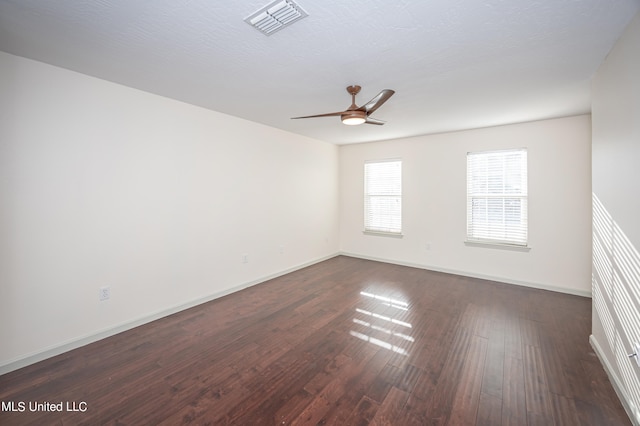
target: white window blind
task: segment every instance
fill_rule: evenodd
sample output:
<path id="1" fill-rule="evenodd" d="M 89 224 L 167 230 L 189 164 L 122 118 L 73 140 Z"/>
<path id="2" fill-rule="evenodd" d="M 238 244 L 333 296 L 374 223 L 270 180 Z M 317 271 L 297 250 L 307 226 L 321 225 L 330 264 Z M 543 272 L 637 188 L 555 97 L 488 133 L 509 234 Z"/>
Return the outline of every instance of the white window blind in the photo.
<path id="1" fill-rule="evenodd" d="M 364 224 L 366 231 L 396 234 L 400 234 L 402 230 L 402 160 L 387 160 L 385 161 L 365 162 L 364 175 L 365 179 Z"/>
<path id="2" fill-rule="evenodd" d="M 467 153 L 467 241 L 472 242 L 481 242 L 522 246 L 526 246 L 528 237 L 527 212 L 527 149 L 515 149 L 512 150 Z"/>

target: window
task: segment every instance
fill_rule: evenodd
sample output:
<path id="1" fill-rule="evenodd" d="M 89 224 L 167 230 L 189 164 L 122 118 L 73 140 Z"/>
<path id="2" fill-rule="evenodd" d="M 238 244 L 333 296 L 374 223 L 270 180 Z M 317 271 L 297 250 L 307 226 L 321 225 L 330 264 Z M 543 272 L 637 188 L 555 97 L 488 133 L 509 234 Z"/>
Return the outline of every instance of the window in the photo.
<path id="1" fill-rule="evenodd" d="M 467 242 L 473 242 L 523 246 L 527 246 L 527 149 L 467 153 Z"/>
<path id="2" fill-rule="evenodd" d="M 365 184 L 364 217 L 365 232 L 387 233 L 400 235 L 402 230 L 402 190 L 401 186 L 402 164 L 401 160 L 385 160 L 387 161 L 366 162 L 364 169 Z"/>

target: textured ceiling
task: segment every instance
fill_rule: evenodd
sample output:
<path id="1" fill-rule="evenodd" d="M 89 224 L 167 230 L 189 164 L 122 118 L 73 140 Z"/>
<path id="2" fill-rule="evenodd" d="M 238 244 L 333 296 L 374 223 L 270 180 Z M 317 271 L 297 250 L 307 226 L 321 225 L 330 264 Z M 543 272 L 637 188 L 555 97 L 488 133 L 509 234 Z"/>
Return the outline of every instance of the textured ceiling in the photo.
<path id="1" fill-rule="evenodd" d="M 62 67 L 246 119 L 337 144 L 361 142 L 480 127 L 578 114 L 590 111 L 590 79 L 640 5 L 640 0 L 349 0 L 296 0 L 310 16 L 268 37 L 242 21 L 270 1 L 165 0 L 0 0 L 0 50 Z M 293 121 L 290 117 L 345 110 L 351 102 L 345 87 L 355 83 L 363 87 L 356 103 L 363 104 L 385 88 L 394 89 L 397 93 L 372 116 L 388 122 L 385 126 L 343 126 L 337 117 Z"/>

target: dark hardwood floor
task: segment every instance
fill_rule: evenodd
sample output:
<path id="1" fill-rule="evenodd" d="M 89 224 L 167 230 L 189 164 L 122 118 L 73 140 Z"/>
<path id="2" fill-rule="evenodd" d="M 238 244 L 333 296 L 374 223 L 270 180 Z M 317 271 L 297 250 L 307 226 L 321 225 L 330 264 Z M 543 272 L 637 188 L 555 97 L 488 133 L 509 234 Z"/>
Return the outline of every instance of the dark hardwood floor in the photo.
<path id="1" fill-rule="evenodd" d="M 0 377 L 0 401 L 26 404 L 23 412 L 0 412 L 0 425 L 95 424 L 139 425 L 143 424 L 280 425 L 288 424 L 329 425 L 631 425 L 588 341 L 591 325 L 591 299 L 340 256 L 329 260 L 10 373 Z M 64 402 L 64 412 L 31 412 L 28 404 Z M 66 412 L 67 402 L 87 411 Z"/>

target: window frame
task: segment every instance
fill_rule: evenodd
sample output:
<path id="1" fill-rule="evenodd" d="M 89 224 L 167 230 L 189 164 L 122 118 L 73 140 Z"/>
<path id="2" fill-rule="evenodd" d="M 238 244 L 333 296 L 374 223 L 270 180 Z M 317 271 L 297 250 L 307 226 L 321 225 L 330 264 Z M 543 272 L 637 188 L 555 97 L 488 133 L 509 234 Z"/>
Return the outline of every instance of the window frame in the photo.
<path id="1" fill-rule="evenodd" d="M 368 160 L 364 161 L 363 174 L 363 229 L 363 234 L 402 238 L 402 185 L 402 158 L 389 158 L 385 159 Z M 394 193 L 388 193 L 384 194 L 380 193 L 375 194 L 371 193 L 369 186 L 369 181 L 368 177 L 370 172 L 368 166 L 374 164 L 383 164 L 385 163 L 399 163 L 399 176 L 397 176 L 398 191 Z M 399 222 L 399 226 L 394 227 L 390 224 L 387 226 L 373 226 L 369 219 L 373 216 L 371 213 L 371 204 L 370 200 L 375 197 L 390 198 L 396 198 L 399 204 L 399 214 L 394 218 Z"/>
<path id="2" fill-rule="evenodd" d="M 467 152 L 466 201 L 466 235 L 465 244 L 473 246 L 484 246 L 529 251 L 528 188 L 528 151 L 526 147 L 516 148 Z M 474 201 L 484 201 L 486 208 L 486 220 L 482 222 L 473 220 Z M 515 199 L 519 200 L 519 217 L 517 225 L 508 226 L 509 206 Z M 490 217 L 490 200 L 502 200 L 501 222 L 492 221 Z M 485 168 L 473 168 L 472 162 L 476 156 L 485 156 L 487 164 Z M 474 173 L 479 179 L 487 178 L 485 193 L 472 189 L 479 186 L 473 179 Z M 510 167 L 519 163 L 521 167 L 516 172 L 517 179 L 505 175 Z M 503 172 L 498 184 L 502 187 L 502 192 L 491 192 L 490 186 L 496 187 L 496 172 Z M 520 158 L 508 164 L 507 154 L 519 153 Z M 501 168 L 492 168 L 487 161 L 497 161 L 502 161 Z M 513 191 L 519 186 L 520 191 Z M 495 179 L 490 184 L 489 179 Z M 492 203 L 496 206 L 501 203 Z M 496 236 L 499 232 L 503 235 Z"/>

